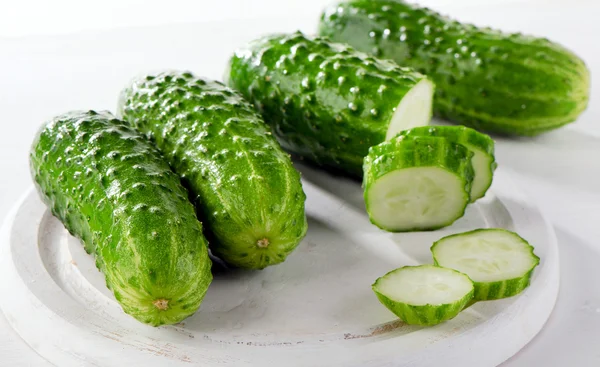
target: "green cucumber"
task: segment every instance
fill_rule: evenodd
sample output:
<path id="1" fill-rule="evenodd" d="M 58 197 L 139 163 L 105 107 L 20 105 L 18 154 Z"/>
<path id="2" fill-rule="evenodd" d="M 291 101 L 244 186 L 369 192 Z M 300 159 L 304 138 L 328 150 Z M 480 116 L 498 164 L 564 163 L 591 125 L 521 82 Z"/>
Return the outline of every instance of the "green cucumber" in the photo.
<path id="1" fill-rule="evenodd" d="M 180 175 L 207 229 L 212 253 L 230 265 L 238 268 L 259 269 L 282 262 L 295 249 L 307 232 L 307 223 L 304 205 L 306 197 L 303 191 L 299 173 L 294 169 L 289 155 L 282 150 L 266 125 L 250 104 L 237 93 L 219 82 L 196 77 L 190 73 L 170 71 L 138 78 L 123 90 L 119 104 L 120 115 L 134 127 L 151 138 L 168 160 L 175 172 Z"/>
<path id="2" fill-rule="evenodd" d="M 463 126 L 432 126 L 428 127 L 419 127 L 403 131 L 398 135 L 415 136 L 436 136 L 443 137 L 451 141 L 465 146 L 473 153 L 472 162 L 475 174 L 470 194 L 472 203 L 483 196 L 491 185 L 493 178 L 493 174 L 497 166 L 494 154 L 494 141 L 487 135 L 470 128 Z"/>
<path id="3" fill-rule="evenodd" d="M 440 137 L 408 136 L 400 136 L 371 148 L 364 160 L 364 176 L 363 183 L 366 208 L 371 222 L 384 230 L 395 232 L 438 229 L 449 225 L 462 216 L 470 200 L 470 191 L 474 174 L 471 159 L 473 155 L 467 148 Z"/>
<path id="4" fill-rule="evenodd" d="M 438 324 L 456 317 L 472 299 L 474 294 L 473 282 L 466 275 L 454 270 L 431 265 L 422 265 L 418 266 L 407 266 L 394 270 L 379 278 L 371 287 L 381 303 L 407 324 L 429 326 Z"/>
<path id="5" fill-rule="evenodd" d="M 534 254 L 534 248 L 525 240 L 517 234 L 508 230 L 491 228 L 493 229 L 480 229 L 448 236 L 436 241 L 431 249 L 435 264 L 457 270 L 466 274 L 475 282 L 475 294 L 474 299 L 479 301 L 505 298 L 519 294 L 528 286 L 535 267 L 539 264 L 540 258 Z"/>
<path id="6" fill-rule="evenodd" d="M 30 156 L 31 172 L 41 198 L 72 235 L 80 239 L 88 253 L 94 253 L 97 267 L 104 273 L 107 285 L 124 311 L 140 321 L 154 326 L 178 323 L 195 312 L 199 307 L 212 279 L 207 243 L 202 233 L 202 226 L 196 217 L 193 205 L 188 201 L 187 192 L 162 156 L 146 139 L 106 112 L 75 112 L 55 117 L 43 126 L 34 140 Z"/>
<path id="7" fill-rule="evenodd" d="M 487 28 L 481 28 L 451 20 L 431 10 L 398 0 L 345 0 L 329 6 L 322 15 L 318 33 L 337 42 L 345 42 L 359 50 L 371 53 L 377 57 L 394 60 L 400 65 L 412 67 L 431 78 L 437 84 L 433 111 L 439 116 L 480 130 L 505 134 L 531 136 L 560 127 L 575 120 L 588 106 L 590 83 L 590 74 L 584 62 L 569 50 L 548 40 L 519 34 L 509 34 Z"/>
<path id="8" fill-rule="evenodd" d="M 238 90 L 253 103 L 273 129 L 275 135 L 286 150 L 321 165 L 340 169 L 352 175 L 361 176 L 362 162 L 370 147 L 394 136 L 400 131 L 417 126 L 427 125 L 430 121 L 434 86 L 426 77 L 408 68 L 402 68 L 390 61 L 378 60 L 345 45 L 333 43 L 321 38 L 312 39 L 298 32 L 291 34 L 275 34 L 253 41 L 244 48 L 237 50 L 231 59 L 225 78 L 230 86 Z"/>

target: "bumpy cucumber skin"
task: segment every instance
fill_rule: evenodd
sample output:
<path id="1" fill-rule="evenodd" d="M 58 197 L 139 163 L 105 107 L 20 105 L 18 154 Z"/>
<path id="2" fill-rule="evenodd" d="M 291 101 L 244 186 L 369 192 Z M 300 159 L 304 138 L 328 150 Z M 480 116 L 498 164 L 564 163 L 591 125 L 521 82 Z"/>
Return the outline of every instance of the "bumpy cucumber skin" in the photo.
<path id="1" fill-rule="evenodd" d="M 434 264 L 438 266 L 442 266 L 435 257 L 435 246 L 442 241 L 451 237 L 461 236 L 475 234 L 485 231 L 501 231 L 509 233 L 518 237 L 522 242 L 528 246 L 532 258 L 536 260 L 532 268 L 520 277 L 502 281 L 490 282 L 479 282 L 473 281 L 475 288 L 474 301 L 479 301 L 494 300 L 511 297 L 519 294 L 528 287 L 535 268 L 539 265 L 540 259 L 534 252 L 534 247 L 530 245 L 527 241 L 514 232 L 503 229 L 494 228 L 494 229 L 484 228 L 486 229 L 479 229 L 447 236 L 435 242 L 431 248 Z"/>
<path id="2" fill-rule="evenodd" d="M 372 285 L 372 289 L 381 303 L 404 322 L 410 325 L 433 326 L 452 319 L 456 317 L 473 299 L 474 295 L 474 290 L 472 290 L 461 299 L 451 304 L 433 305 L 412 305 L 392 300 L 392 299 L 377 291 L 377 284 L 385 275 L 380 278 Z M 400 269 L 416 267 L 418 266 L 407 266 Z M 399 269 L 395 269 L 387 273 L 387 275 Z M 457 273 L 467 277 L 466 275 L 454 270 Z M 428 266 L 432 265 L 419 265 L 419 267 Z"/>
<path id="3" fill-rule="evenodd" d="M 396 108 L 407 92 L 426 77 L 410 69 L 399 67 L 394 62 L 375 59 L 346 45 L 333 43 L 323 38 L 311 39 L 299 32 L 291 34 L 280 34 L 270 35 L 254 41 L 233 55 L 225 78 L 230 86 L 238 90 L 253 103 L 273 129 L 283 148 L 318 164 L 343 170 L 352 175 L 360 176 L 363 158 L 367 155 L 369 147 L 385 140 L 388 127 Z"/>
<path id="4" fill-rule="evenodd" d="M 119 105 L 120 114 L 135 128 L 148 135 L 163 153 L 190 192 L 190 196 L 207 228 L 212 253 L 234 267 L 260 269 L 282 262 L 297 246 L 306 234 L 307 224 L 304 205 L 306 197 L 303 191 L 299 173 L 294 169 L 289 155 L 282 150 L 266 125 L 250 104 L 237 93 L 219 82 L 203 79 L 186 72 L 168 71 L 135 79 L 122 93 Z"/>
<path id="5" fill-rule="evenodd" d="M 396 136 L 433 136 L 445 138 L 453 142 L 467 146 L 471 145 L 486 153 L 491 156 L 494 156 L 495 146 L 494 140 L 488 135 L 479 132 L 471 128 L 464 126 L 426 126 L 422 127 L 418 127 L 402 131 Z M 490 168 L 496 169 L 498 163 L 494 162 Z"/>
<path id="6" fill-rule="evenodd" d="M 107 112 L 80 112 L 76 111 L 55 117 L 42 127 L 33 143 L 30 158 L 31 173 L 41 198 L 71 234 L 81 240 L 87 252 L 95 255 L 96 265 L 105 275 L 106 283 L 125 312 L 142 322 L 155 326 L 180 322 L 198 309 L 212 279 L 207 243 L 202 233 L 202 227 L 180 181 L 157 150 L 143 137 Z M 155 302 L 167 301 L 166 305 Z"/>
<path id="7" fill-rule="evenodd" d="M 436 85 L 434 112 L 440 117 L 485 131 L 511 135 L 533 136 L 557 128 L 574 121 L 587 107 L 589 99 L 590 74 L 584 62 L 569 50 L 548 40 L 519 34 L 508 34 L 487 28 L 480 28 L 451 20 L 431 10 L 397 0 L 350 0 L 331 5 L 322 15 L 318 33 L 338 42 L 346 42 L 360 51 L 373 53 L 376 57 L 392 59 L 401 65 L 413 67 L 432 78 Z"/>
<path id="8" fill-rule="evenodd" d="M 498 166 L 494 156 L 495 146 L 493 139 L 487 135 L 465 126 L 428 126 L 424 127 L 418 127 L 400 132 L 397 136 L 432 136 L 443 137 L 451 141 L 465 146 L 470 149 L 474 147 L 487 154 L 490 158 L 489 171 L 491 177 Z M 484 188 L 482 192 L 475 195 L 471 191 L 471 203 L 484 196 L 492 183 L 491 179 Z"/>
<path id="9" fill-rule="evenodd" d="M 364 169 L 363 183 L 365 206 L 371 222 L 380 228 L 392 232 L 400 232 L 395 229 L 383 226 L 375 221 L 371 215 L 370 202 L 368 196 L 369 188 L 374 182 L 388 173 L 404 168 L 421 167 L 440 167 L 464 179 L 464 197 L 465 205 L 461 214 L 455 220 L 463 216 L 469 201 L 469 195 L 474 175 L 471 159 L 473 153 L 463 146 L 439 137 L 413 136 L 398 136 L 398 137 L 371 147 L 368 154 L 364 159 Z M 410 229 L 402 230 L 402 232 L 432 230 L 442 228 L 452 224 L 453 221 L 436 227 L 428 228 L 419 227 Z"/>

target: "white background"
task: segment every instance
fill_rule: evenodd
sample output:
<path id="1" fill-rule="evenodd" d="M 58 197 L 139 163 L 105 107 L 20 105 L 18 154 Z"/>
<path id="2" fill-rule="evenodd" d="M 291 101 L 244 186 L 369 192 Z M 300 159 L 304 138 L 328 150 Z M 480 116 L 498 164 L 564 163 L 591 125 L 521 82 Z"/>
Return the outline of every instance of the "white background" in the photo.
<path id="1" fill-rule="evenodd" d="M 167 1 L 151 0 L 111 0 L 99 1 L 77 0 L 29 0 L 11 1 L 1 0 L 0 5 L 0 36 L 44 35 L 70 33 L 83 30 L 97 30 L 123 27 L 171 24 L 177 22 L 193 22 L 264 17 L 286 15 L 313 17 L 329 1 L 325 0 L 187 0 L 171 0 Z M 418 2 L 441 9 L 476 5 L 483 3 L 489 5 L 502 4 L 539 7 L 550 6 L 572 6 L 578 4 L 593 4 L 595 0 L 422 0 Z"/>
<path id="2" fill-rule="evenodd" d="M 36 129 L 47 118 L 70 109 L 104 108 L 113 109 L 118 91 L 133 74 L 148 68 L 186 68 L 218 79 L 228 52 L 240 42 L 267 30 L 293 30 L 296 26 L 310 31 L 326 0 L 283 0 L 159 1 L 125 0 L 119 1 L 27 0 L 18 2 L 0 2 L 0 178 L 0 219 L 4 218 L 10 207 L 30 184 L 27 162 L 27 152 Z M 513 171 L 518 183 L 545 212 L 555 226 L 559 241 L 561 260 L 561 290 L 556 308 L 547 326 L 533 342 L 508 362 L 506 366 L 600 366 L 600 205 L 600 100 L 594 92 L 600 85 L 594 78 L 600 71 L 600 50 L 597 43 L 600 30 L 600 4 L 591 1 L 424 0 L 420 1 L 467 21 L 545 36 L 567 45 L 584 59 L 592 71 L 592 100 L 588 109 L 575 124 L 535 139 L 498 139 L 498 158 L 501 165 Z M 10 330 L 0 314 L 0 366 L 49 366 Z"/>

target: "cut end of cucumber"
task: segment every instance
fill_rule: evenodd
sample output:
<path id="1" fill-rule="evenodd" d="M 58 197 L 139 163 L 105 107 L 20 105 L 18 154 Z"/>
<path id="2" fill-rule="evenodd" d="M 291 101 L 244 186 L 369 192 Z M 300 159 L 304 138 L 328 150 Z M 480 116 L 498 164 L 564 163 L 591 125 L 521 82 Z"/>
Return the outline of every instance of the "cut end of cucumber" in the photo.
<path id="1" fill-rule="evenodd" d="M 386 141 L 397 135 L 400 131 L 409 129 L 420 126 L 424 126 L 429 124 L 432 116 L 432 108 L 434 89 L 434 84 L 427 79 L 422 79 L 406 94 L 397 107 L 388 128 L 386 136 Z"/>
<path id="2" fill-rule="evenodd" d="M 404 231 L 420 229 L 434 229 L 449 225 L 462 215 L 469 200 L 468 195 L 465 191 L 465 183 L 456 175 L 441 168 L 431 167 L 413 167 L 390 172 L 373 183 L 366 193 L 366 200 L 372 221 L 382 228 L 391 231 Z"/>
<path id="3" fill-rule="evenodd" d="M 533 247 L 515 233 L 501 229 L 483 229 L 446 237 L 435 243 L 432 249 L 435 260 L 439 265 L 455 269 L 466 274 L 476 283 L 484 283 L 501 282 L 509 280 L 518 280 L 524 277 L 529 278 L 531 270 L 539 263 L 539 259 L 533 252 Z"/>
<path id="4" fill-rule="evenodd" d="M 469 277 L 454 270 L 431 265 L 423 265 L 421 266 L 410 266 L 398 269 L 391 272 L 380 278 L 374 285 L 374 290 L 384 295 L 392 301 L 408 304 L 412 306 L 437 305 L 450 304 L 460 300 L 473 291 L 473 284 Z"/>
<path id="5" fill-rule="evenodd" d="M 474 154 L 472 158 L 472 163 L 475 174 L 471 189 L 471 200 L 472 202 L 484 196 L 491 185 L 493 178 L 493 174 L 494 170 L 492 166 L 494 163 L 494 157 L 470 145 L 468 147 Z"/>

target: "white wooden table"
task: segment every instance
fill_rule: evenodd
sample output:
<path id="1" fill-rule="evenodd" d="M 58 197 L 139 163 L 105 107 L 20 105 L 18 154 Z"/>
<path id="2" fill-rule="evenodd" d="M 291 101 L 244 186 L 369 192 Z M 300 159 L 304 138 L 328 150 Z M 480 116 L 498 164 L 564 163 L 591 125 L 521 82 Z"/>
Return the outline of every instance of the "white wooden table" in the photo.
<path id="1" fill-rule="evenodd" d="M 38 126 L 50 116 L 71 109 L 114 109 L 116 94 L 135 70 L 163 67 L 186 68 L 213 78 L 220 78 L 223 55 L 203 55 L 197 50 L 214 42 L 210 32 L 242 32 L 251 38 L 256 29 L 248 29 L 249 19 L 260 18 L 267 29 L 310 28 L 327 0 L 276 1 L 272 0 L 223 0 L 216 2 L 176 0 L 166 10 L 160 1 L 128 1 L 107 0 L 93 3 L 68 0 L 49 2 L 30 0 L 14 4 L 0 4 L 0 38 L 0 60 L 0 114 L 4 131 L 0 135 L 0 219 L 4 218 L 11 206 L 30 184 L 27 155 L 31 140 Z M 498 144 L 498 159 L 501 165 L 512 170 L 517 181 L 545 212 L 555 226 L 559 241 L 561 260 L 561 289 L 555 310 L 544 330 L 523 350 L 504 366 L 600 366 L 600 299 L 600 241 L 600 131 L 600 79 L 594 79 L 600 72 L 600 50 L 597 46 L 597 36 L 600 32 L 600 5 L 590 1 L 518 1 L 499 0 L 484 2 L 468 1 L 430 0 L 421 2 L 432 5 L 470 21 L 543 35 L 567 45 L 583 57 L 592 71 L 592 102 L 578 123 L 536 139 L 501 140 Z M 49 366 L 11 331 L 0 314 L 0 366 Z M 192 36 L 199 40 L 189 47 L 197 51 L 175 55 L 168 53 L 179 41 L 192 39 L 184 32 L 199 29 L 209 30 Z M 151 60 L 139 58 L 139 49 L 157 47 L 157 56 Z M 153 34 L 158 41 L 154 44 L 129 44 Z M 124 26 L 146 27 L 135 29 L 118 29 Z M 208 22 L 200 27 L 187 22 Z M 225 42 L 224 52 L 235 45 Z"/>

